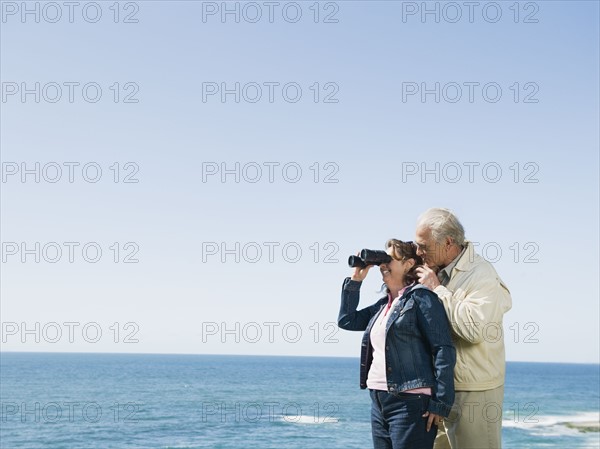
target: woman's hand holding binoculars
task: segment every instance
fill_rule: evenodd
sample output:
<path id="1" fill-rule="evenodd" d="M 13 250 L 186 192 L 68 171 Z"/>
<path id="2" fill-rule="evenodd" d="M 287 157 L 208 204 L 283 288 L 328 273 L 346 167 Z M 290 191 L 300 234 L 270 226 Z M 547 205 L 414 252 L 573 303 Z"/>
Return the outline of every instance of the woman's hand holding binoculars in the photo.
<path id="1" fill-rule="evenodd" d="M 368 272 L 373 265 L 369 265 L 365 266 L 358 266 L 354 267 L 354 272 L 351 277 L 351 280 L 361 282 L 367 277 Z M 356 256 L 360 257 L 360 251 Z"/>

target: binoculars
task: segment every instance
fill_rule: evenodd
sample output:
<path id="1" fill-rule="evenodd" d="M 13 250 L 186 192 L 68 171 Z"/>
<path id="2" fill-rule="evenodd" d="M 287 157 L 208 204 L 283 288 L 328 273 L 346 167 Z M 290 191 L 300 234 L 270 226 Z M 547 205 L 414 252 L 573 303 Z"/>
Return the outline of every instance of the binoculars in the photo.
<path id="1" fill-rule="evenodd" d="M 360 256 L 350 256 L 348 260 L 348 265 L 351 267 L 358 267 L 363 268 L 369 265 L 380 265 L 385 263 L 389 263 L 392 259 L 385 251 L 379 250 L 374 250 L 364 249 L 360 252 Z"/>

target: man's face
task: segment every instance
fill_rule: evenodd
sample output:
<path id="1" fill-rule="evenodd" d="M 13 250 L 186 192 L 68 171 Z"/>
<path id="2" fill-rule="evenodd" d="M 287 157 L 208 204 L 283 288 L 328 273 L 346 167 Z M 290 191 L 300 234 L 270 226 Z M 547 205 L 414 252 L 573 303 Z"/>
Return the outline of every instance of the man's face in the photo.
<path id="1" fill-rule="evenodd" d="M 437 272 L 438 270 L 446 265 L 447 251 L 445 245 L 443 244 L 436 243 L 432 236 L 431 230 L 427 228 L 422 227 L 417 229 L 415 237 L 415 242 L 417 245 L 417 254 L 421 256 L 426 264 L 432 269 Z"/>

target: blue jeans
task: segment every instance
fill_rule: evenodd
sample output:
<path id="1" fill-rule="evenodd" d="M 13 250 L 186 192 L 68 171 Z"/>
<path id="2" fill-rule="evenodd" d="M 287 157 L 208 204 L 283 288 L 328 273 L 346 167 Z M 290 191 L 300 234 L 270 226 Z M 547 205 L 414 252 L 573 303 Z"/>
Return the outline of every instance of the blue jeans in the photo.
<path id="1" fill-rule="evenodd" d="M 426 431 L 427 418 L 421 416 L 426 412 L 430 396 L 423 394 L 397 393 L 393 394 L 378 390 L 369 390 L 372 399 L 371 418 L 372 433 L 374 449 L 432 449 L 438 428 L 433 423 L 429 432 Z"/>

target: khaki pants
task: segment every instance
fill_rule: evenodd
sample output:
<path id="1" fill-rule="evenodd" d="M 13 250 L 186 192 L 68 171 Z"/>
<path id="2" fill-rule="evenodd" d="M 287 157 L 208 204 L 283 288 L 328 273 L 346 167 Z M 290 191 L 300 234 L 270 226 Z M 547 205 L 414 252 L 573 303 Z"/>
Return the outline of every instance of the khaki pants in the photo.
<path id="1" fill-rule="evenodd" d="M 504 385 L 495 389 L 483 391 L 457 391 L 453 407 L 450 416 L 444 420 L 444 427 L 440 425 L 433 449 L 501 449 L 501 439 L 502 413 Z"/>

